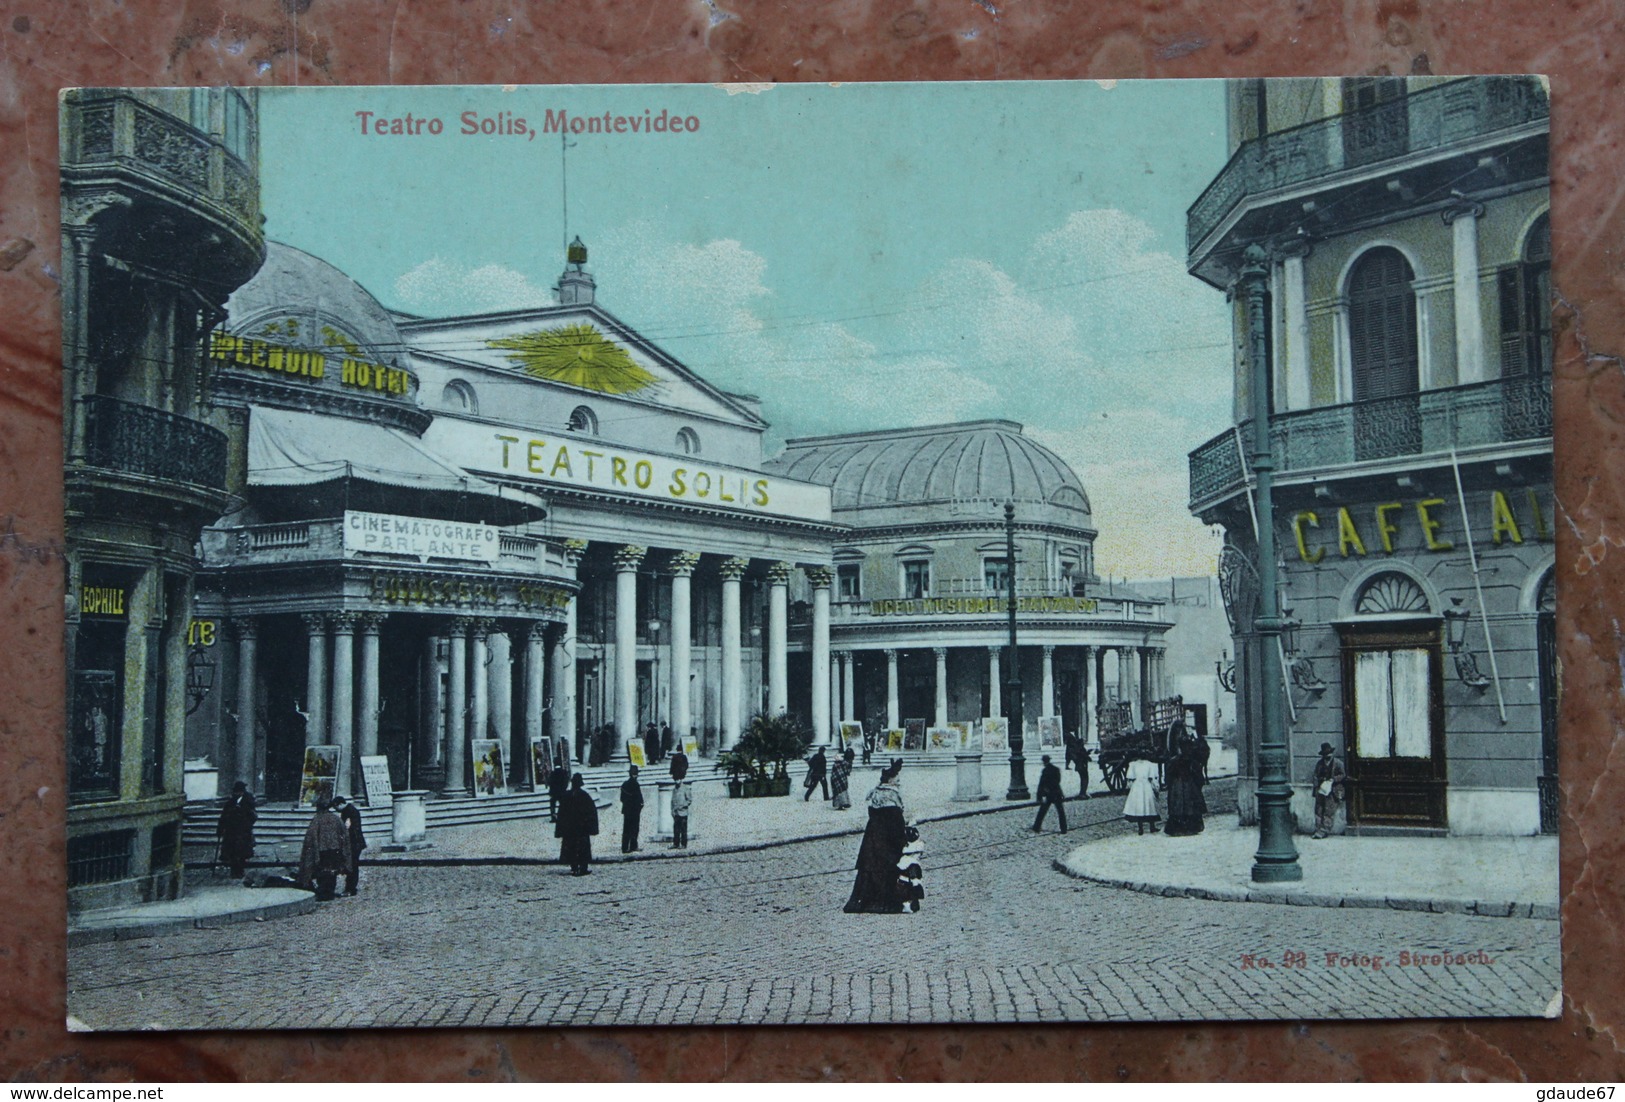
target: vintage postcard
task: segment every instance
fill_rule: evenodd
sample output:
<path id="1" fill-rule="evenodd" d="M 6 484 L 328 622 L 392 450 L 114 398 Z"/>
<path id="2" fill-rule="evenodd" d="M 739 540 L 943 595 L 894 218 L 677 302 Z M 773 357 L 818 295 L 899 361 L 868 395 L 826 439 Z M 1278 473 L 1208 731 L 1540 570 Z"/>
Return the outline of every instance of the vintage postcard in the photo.
<path id="1" fill-rule="evenodd" d="M 69 89 L 61 95 L 70 1026 L 84 1030 L 1545 1016 L 1560 1008 L 1547 87 L 1533 76 L 1164 82 L 248 89 Z"/>

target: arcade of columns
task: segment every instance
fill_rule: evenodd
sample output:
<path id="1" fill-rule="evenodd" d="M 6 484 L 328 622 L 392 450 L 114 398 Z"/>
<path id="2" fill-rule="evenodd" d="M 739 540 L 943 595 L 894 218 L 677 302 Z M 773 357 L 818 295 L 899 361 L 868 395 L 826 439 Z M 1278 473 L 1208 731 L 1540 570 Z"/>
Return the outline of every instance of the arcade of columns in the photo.
<path id="1" fill-rule="evenodd" d="M 1150 702 L 1163 696 L 1166 649 L 1141 645 L 1080 646 L 1085 674 L 1081 686 L 1081 709 L 1089 741 L 1098 742 L 1097 720 L 1092 707 L 1088 672 L 1093 662 L 1094 702 L 1106 700 L 1107 651 L 1115 651 L 1117 663 L 1116 699 L 1132 702 L 1137 723 L 1145 721 Z M 835 664 L 831 669 L 831 699 L 840 700 L 841 715 L 848 721 L 857 720 L 855 699 L 856 650 L 844 649 L 834 652 Z M 934 727 L 945 727 L 948 721 L 947 647 L 934 647 Z M 901 728 L 898 667 L 899 647 L 882 648 L 887 670 L 886 721 L 889 729 Z M 1006 650 L 1005 646 L 988 646 L 988 697 L 985 715 L 1003 716 L 1001 660 Z M 1042 645 L 1041 715 L 1058 715 L 1055 686 L 1054 645 Z"/>
<path id="2" fill-rule="evenodd" d="M 447 630 L 425 641 L 427 666 L 434 670 L 439 652 L 448 654 L 445 723 L 432 745 L 432 760 L 443 764 L 446 791 L 465 790 L 468 741 L 494 729 L 507 750 L 513 719 L 511 680 L 487 675 L 490 668 L 509 670 L 517 641 L 523 660 L 524 732 L 541 732 L 545 712 L 550 736 L 576 742 L 576 597 L 565 605 L 563 624 L 521 620 L 513 637 L 494 617 L 450 617 Z M 337 745 L 340 749 L 339 791 L 350 791 L 354 759 L 378 753 L 380 612 L 303 614 L 307 637 L 306 745 Z M 845 720 L 855 720 L 855 650 L 830 651 L 830 605 L 833 571 L 827 566 L 806 566 L 812 597 L 810 726 L 820 742 L 831 737 L 833 702 Z M 1098 737 L 1087 674 L 1093 661 L 1094 702 L 1105 700 L 1107 651 L 1117 652 L 1117 698 L 1133 701 L 1137 721 L 1145 718 L 1148 702 L 1161 695 L 1164 653 L 1159 647 L 1083 646 L 1082 712 L 1090 741 Z M 741 581 L 751 561 L 732 557 L 721 561 L 721 746 L 734 746 L 742 727 Z M 769 713 L 785 712 L 788 700 L 788 588 L 792 566 L 774 561 L 767 570 L 766 684 Z M 671 581 L 670 660 L 673 685 L 687 686 L 692 669 L 692 579 L 701 555 L 674 551 L 663 566 Z M 221 760 L 236 760 L 238 776 L 255 776 L 255 744 L 247 718 L 256 714 L 256 621 L 250 617 L 231 620 L 238 646 L 236 747 Z M 637 654 L 637 577 L 649 550 L 627 544 L 614 552 L 614 642 L 617 656 Z M 635 719 L 617 724 L 617 756 L 625 757 L 626 739 L 637 733 L 638 695 L 636 658 L 614 662 L 615 716 Z M 947 647 L 935 647 L 935 727 L 948 723 Z M 887 726 L 899 728 L 898 648 L 880 648 L 887 658 Z M 1042 646 L 1041 715 L 1056 715 L 1054 645 Z M 989 715 L 1002 715 L 1001 646 L 989 646 Z M 679 733 L 692 730 L 690 693 L 672 692 L 669 724 Z M 566 565 L 577 571 L 586 543 L 566 541 Z M 554 698 L 544 707 L 544 670 Z"/>

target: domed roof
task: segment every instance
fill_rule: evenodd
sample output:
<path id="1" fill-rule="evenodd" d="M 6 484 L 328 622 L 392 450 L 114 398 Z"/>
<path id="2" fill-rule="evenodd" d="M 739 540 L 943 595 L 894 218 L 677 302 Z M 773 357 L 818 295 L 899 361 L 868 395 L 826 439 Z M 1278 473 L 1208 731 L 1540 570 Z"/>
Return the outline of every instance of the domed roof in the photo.
<path id="1" fill-rule="evenodd" d="M 294 318 L 312 323 L 308 330 L 284 342 L 302 347 L 330 346 L 340 342 L 321 332 L 323 325 L 336 330 L 343 337 L 359 343 L 373 362 L 395 364 L 401 359 L 402 339 L 391 314 L 363 287 L 330 263 L 283 243 L 267 241 L 265 261 L 254 277 L 232 294 L 227 304 L 228 318 L 227 327 L 232 333 L 253 335 L 260 326 L 275 319 Z"/>
<path id="2" fill-rule="evenodd" d="M 1075 472 L 1054 453 L 1024 435 L 1020 424 L 999 419 L 933 426 L 795 439 L 768 466 L 789 478 L 831 485 L 835 511 L 888 510 L 909 514 L 884 519 L 898 521 L 1001 515 L 1004 502 L 1015 502 L 1020 518 L 1089 527 L 1092 518 L 1088 498 Z M 863 523 L 877 523 L 881 517 L 863 517 Z"/>

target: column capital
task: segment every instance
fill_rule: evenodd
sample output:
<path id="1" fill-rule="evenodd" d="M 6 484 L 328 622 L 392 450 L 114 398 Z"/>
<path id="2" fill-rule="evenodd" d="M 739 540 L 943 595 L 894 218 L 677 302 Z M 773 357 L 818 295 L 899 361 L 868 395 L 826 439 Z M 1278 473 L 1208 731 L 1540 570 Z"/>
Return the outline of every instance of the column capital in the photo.
<path id="1" fill-rule="evenodd" d="M 698 552 L 684 551 L 677 551 L 672 554 L 666 566 L 666 571 L 674 577 L 690 577 L 699 563 L 701 556 Z"/>
<path id="2" fill-rule="evenodd" d="M 771 585 L 780 586 L 787 585 L 790 579 L 792 569 L 789 563 L 781 561 L 771 563 L 767 571 L 767 579 Z"/>
<path id="3" fill-rule="evenodd" d="M 320 613 L 303 613 L 300 617 L 308 633 L 313 634 L 325 633 L 328 623 L 327 615 Z"/>
<path id="4" fill-rule="evenodd" d="M 571 567 L 577 566 L 588 547 L 588 541 L 573 538 L 564 540 L 562 546 L 562 554 L 566 564 Z"/>
<path id="5" fill-rule="evenodd" d="M 883 652 L 887 659 L 888 663 L 896 663 L 899 651 L 895 648 L 884 648 Z"/>
<path id="6" fill-rule="evenodd" d="M 524 630 L 524 637 L 527 642 L 545 641 L 547 631 L 551 624 L 546 621 L 527 621 Z"/>
<path id="7" fill-rule="evenodd" d="M 256 617 L 238 617 L 230 619 L 230 625 L 233 632 L 239 640 L 251 640 L 257 637 L 258 621 Z"/>
<path id="8" fill-rule="evenodd" d="M 335 634 L 353 634 L 356 627 L 361 618 L 360 613 L 348 611 L 341 611 L 330 615 L 329 620 Z"/>
<path id="9" fill-rule="evenodd" d="M 831 566 L 821 564 L 803 567 L 803 571 L 814 589 L 827 589 L 831 587 L 835 575 Z"/>
<path id="10" fill-rule="evenodd" d="M 483 638 L 497 632 L 497 622 L 494 618 L 486 617 L 471 618 L 471 636 Z"/>
<path id="11" fill-rule="evenodd" d="M 939 661 L 945 660 L 949 649 L 945 647 L 937 647 L 933 649 L 934 657 Z"/>
<path id="12" fill-rule="evenodd" d="M 1283 261 L 1295 259 L 1301 260 L 1307 258 L 1313 251 L 1313 245 L 1311 240 L 1306 234 L 1300 234 L 1287 237 L 1275 243 L 1271 251 L 1271 258 L 1277 261 Z"/>
<path id="13" fill-rule="evenodd" d="M 719 572 L 724 580 L 733 581 L 738 581 L 748 568 L 750 559 L 742 557 L 731 557 L 724 560 L 719 567 Z"/>
<path id="14" fill-rule="evenodd" d="M 386 613 L 369 612 L 360 614 L 359 621 L 363 634 L 374 636 L 378 634 L 382 623 L 387 617 Z"/>
<path id="15" fill-rule="evenodd" d="M 474 618 L 466 616 L 458 616 L 451 618 L 449 625 L 450 634 L 454 636 L 466 636 L 474 622 Z"/>
<path id="16" fill-rule="evenodd" d="M 641 564 L 647 553 L 647 547 L 627 544 L 617 548 L 613 557 L 614 565 L 616 572 L 635 572 Z"/>
<path id="17" fill-rule="evenodd" d="M 987 648 L 991 658 L 997 658 L 1001 656 L 1004 649 L 1004 645 L 991 645 Z"/>
<path id="18" fill-rule="evenodd" d="M 1044 659 L 1052 659 L 1055 649 L 1055 645 L 1042 645 L 1042 652 Z"/>
<path id="19" fill-rule="evenodd" d="M 1453 201 L 1441 210 L 1441 217 L 1445 225 L 1451 225 L 1459 219 L 1465 218 L 1472 219 L 1481 218 L 1485 212 L 1485 205 L 1463 196 L 1456 196 Z"/>

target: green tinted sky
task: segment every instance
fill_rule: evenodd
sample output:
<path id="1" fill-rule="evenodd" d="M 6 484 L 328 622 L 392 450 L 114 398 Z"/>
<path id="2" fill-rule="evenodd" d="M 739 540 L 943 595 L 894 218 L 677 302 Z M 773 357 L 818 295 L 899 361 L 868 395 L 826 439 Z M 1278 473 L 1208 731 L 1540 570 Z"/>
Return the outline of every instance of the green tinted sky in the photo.
<path id="1" fill-rule="evenodd" d="M 757 95 L 705 87 L 272 89 L 261 93 L 263 198 L 268 235 L 328 259 L 393 308 L 434 315 L 545 302 L 564 260 L 559 135 L 543 133 L 546 110 L 581 116 L 673 112 L 700 121 L 697 134 L 580 134 L 568 152 L 569 227 L 588 244 L 601 302 L 720 387 L 760 394 L 776 437 L 990 416 L 1012 417 L 1076 467 L 1096 506 L 1101 567 L 1140 576 L 1209 569 L 1214 539 L 1184 513 L 1184 452 L 1221 429 L 1230 400 L 1224 300 L 1183 272 L 1184 211 L 1226 160 L 1221 83 L 1015 83 L 781 86 Z M 356 112 L 442 119 L 441 136 L 363 136 Z M 523 120 L 535 137 L 461 135 L 462 114 Z"/>

